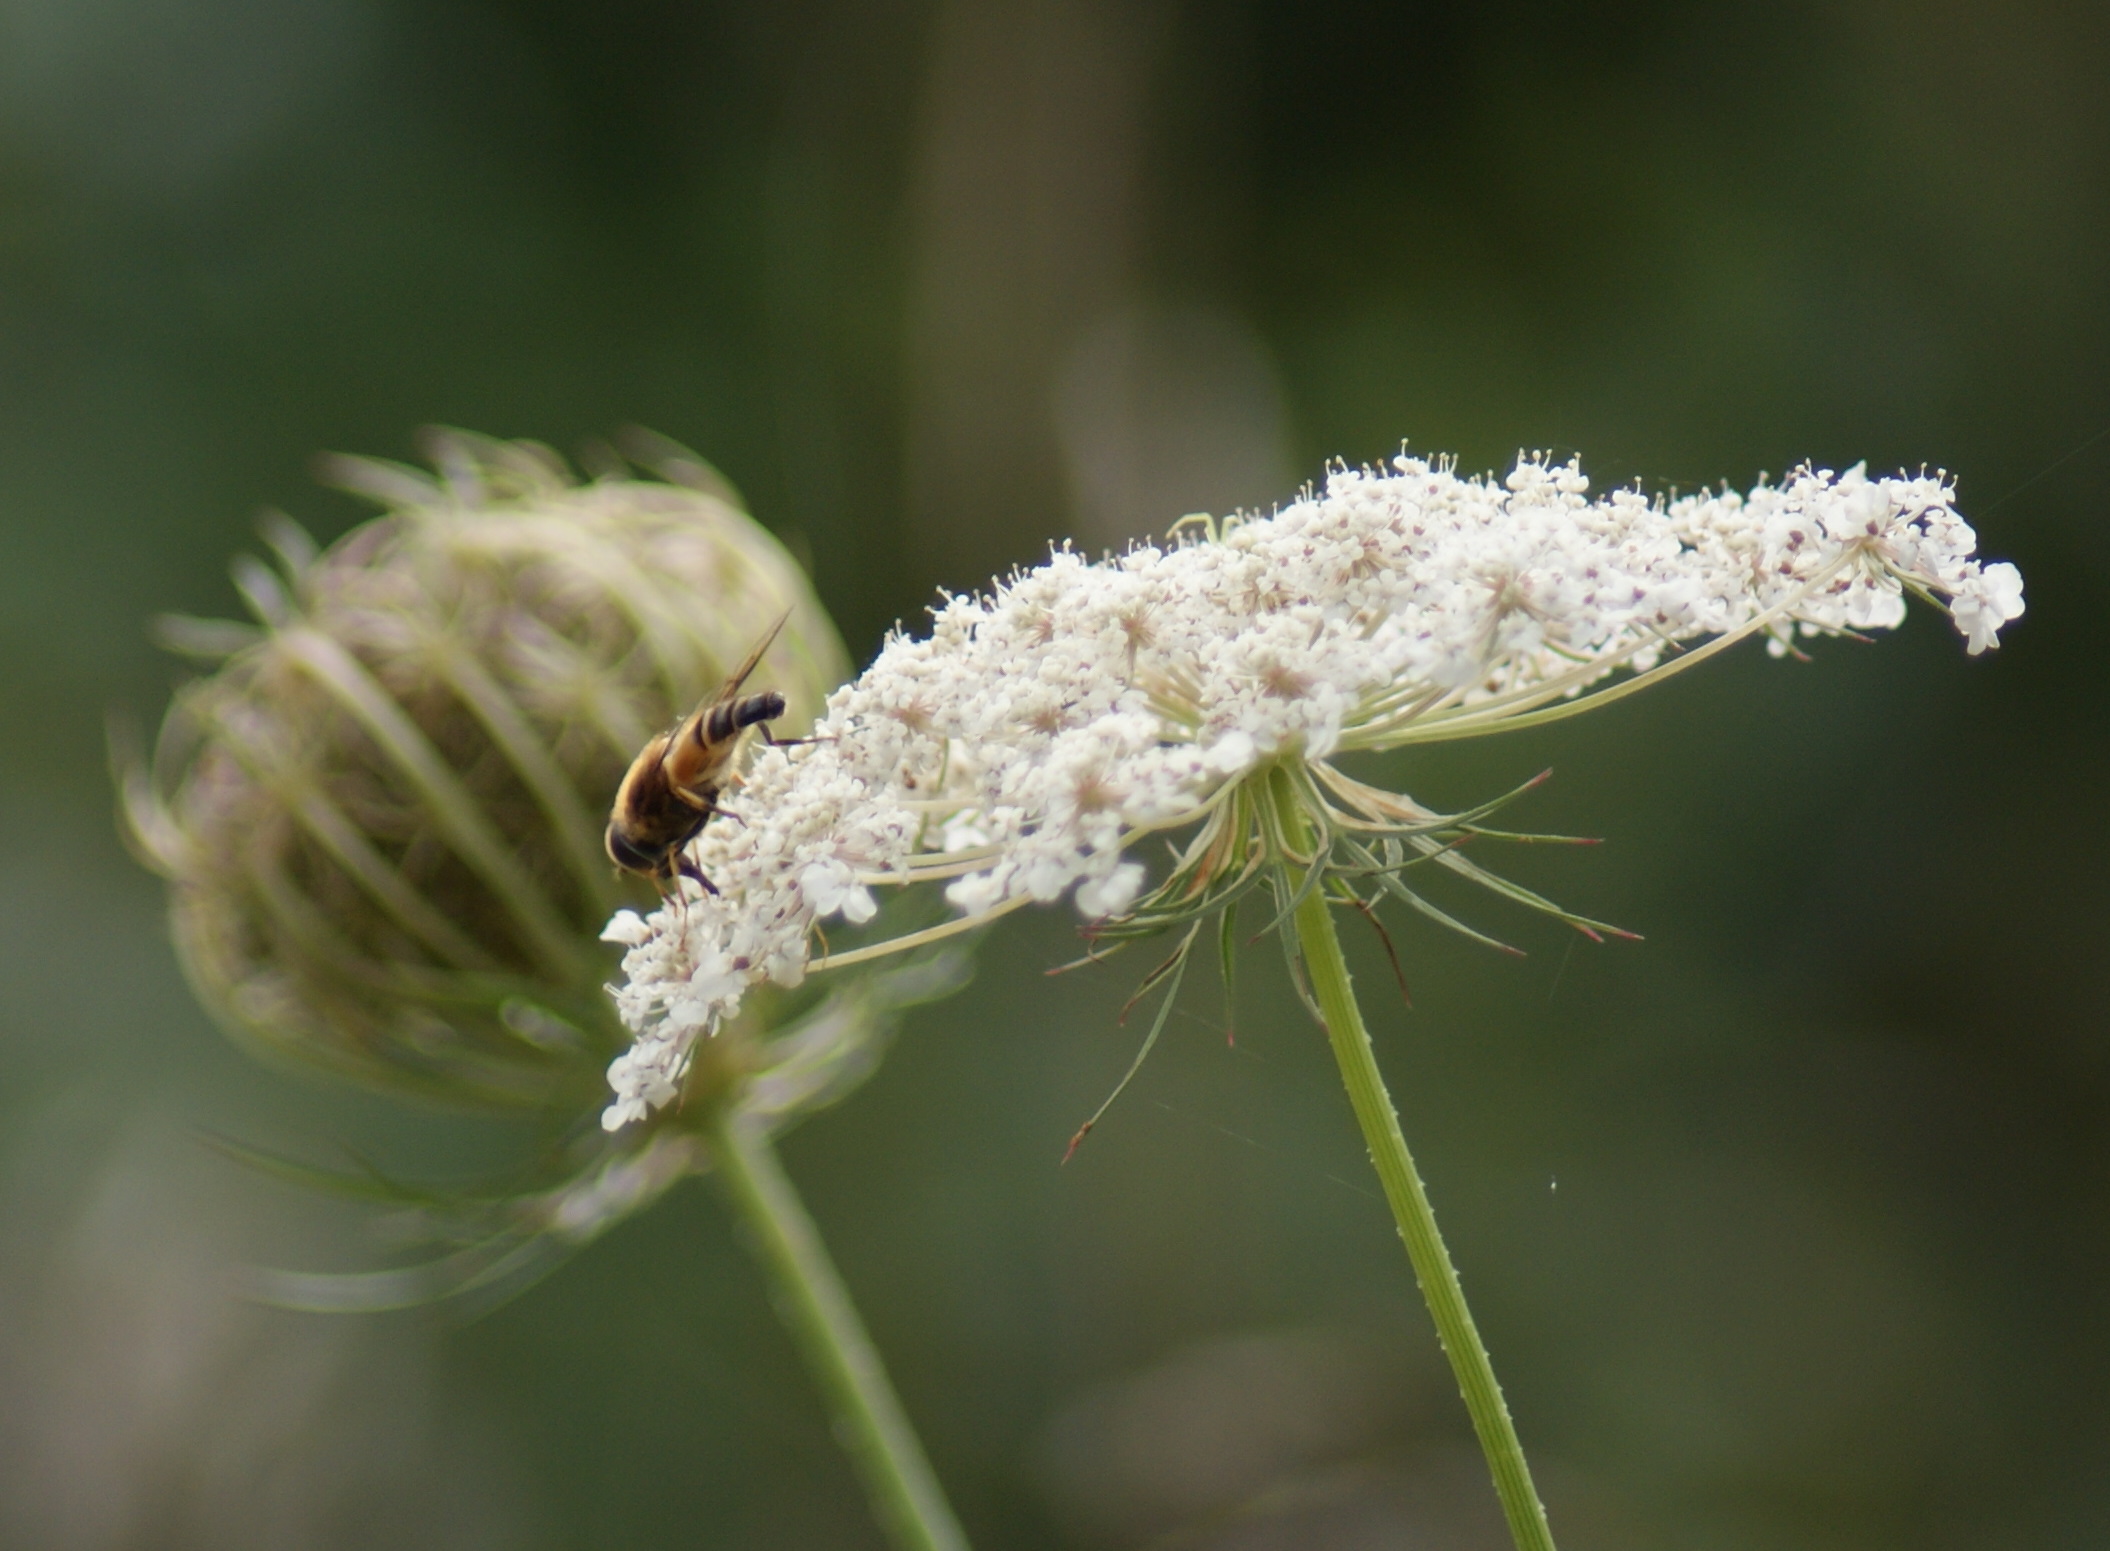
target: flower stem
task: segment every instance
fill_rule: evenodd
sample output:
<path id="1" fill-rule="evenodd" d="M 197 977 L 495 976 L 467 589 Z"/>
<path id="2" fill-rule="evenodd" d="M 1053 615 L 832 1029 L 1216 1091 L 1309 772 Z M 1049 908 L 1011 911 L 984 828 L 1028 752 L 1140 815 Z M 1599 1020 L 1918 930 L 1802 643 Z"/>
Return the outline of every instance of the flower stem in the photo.
<path id="1" fill-rule="evenodd" d="M 880 1359 L 811 1220 L 763 1131 L 726 1108 L 708 1123 L 706 1137 L 732 1207 L 753 1235 L 756 1250 L 777 1288 L 779 1307 L 828 1403 L 838 1437 L 861 1478 L 875 1514 L 897 1551 L 967 1551 L 967 1542 L 888 1379 Z"/>
<path id="2" fill-rule="evenodd" d="M 1354 1113 L 1493 1476 L 1493 1481 L 1517 1551 L 1554 1551 L 1553 1540 L 1510 1415 L 1390 1099 L 1354 994 L 1324 889 L 1315 889 L 1297 908 L 1295 919 L 1303 959 Z M 1273 784 L 1285 830 L 1301 838 L 1305 820 L 1279 776 Z"/>

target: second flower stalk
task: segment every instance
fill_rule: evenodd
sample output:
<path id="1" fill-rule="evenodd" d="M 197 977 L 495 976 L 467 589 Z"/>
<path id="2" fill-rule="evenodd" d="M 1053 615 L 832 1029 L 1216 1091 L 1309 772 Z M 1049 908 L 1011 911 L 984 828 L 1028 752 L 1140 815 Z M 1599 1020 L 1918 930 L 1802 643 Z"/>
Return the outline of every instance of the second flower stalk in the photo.
<path id="1" fill-rule="evenodd" d="M 1294 910 L 1299 954 L 1370 1158 L 1464 1400 L 1517 1551 L 1554 1551 L 1551 1533 L 1514 1424 L 1402 1130 L 1398 1113 L 1384 1082 L 1334 926 L 1331 901 L 1324 887 L 1310 893 Z M 1312 832 L 1297 804 L 1294 784 L 1280 771 L 1266 778 L 1278 825 L 1291 844 L 1308 848 Z M 1290 858 L 1313 866 L 1316 857 Z"/>
<path id="2" fill-rule="evenodd" d="M 691 1174 L 713 1174 L 754 1249 L 879 1519 L 898 1551 L 962 1551 L 965 1542 L 839 1276 L 773 1151 L 771 1133 L 848 1092 L 872 1066 L 899 1011 L 964 983 L 958 953 L 899 958 L 811 993 L 761 996 L 683 1071 L 682 1102 L 615 1136 L 590 1123 L 603 1073 L 625 1044 L 602 987 L 612 965 L 600 934 L 623 887 L 596 844 L 597 815 L 641 744 L 721 680 L 775 619 L 765 671 L 795 729 L 808 724 L 848 668 L 829 619 L 791 559 L 693 456 L 645 447 L 680 483 L 609 476 L 581 485 L 546 448 L 441 432 L 428 441 L 441 474 L 339 459 L 338 478 L 380 499 L 387 513 L 321 551 L 284 518 L 266 526 L 276 564 L 236 563 L 255 622 L 164 621 L 168 643 L 214 668 L 179 691 L 150 764 L 118 759 L 129 838 L 169 883 L 175 941 L 200 998 L 235 1034 L 309 1067 L 451 1107 L 532 1116 L 537 1150 L 485 1190 L 435 1190 L 229 1147 L 275 1173 L 388 1207 L 393 1240 L 416 1223 L 424 1257 L 356 1274 L 254 1273 L 264 1299 L 314 1311 L 369 1311 L 446 1300 L 473 1307 L 503 1299 Z"/>

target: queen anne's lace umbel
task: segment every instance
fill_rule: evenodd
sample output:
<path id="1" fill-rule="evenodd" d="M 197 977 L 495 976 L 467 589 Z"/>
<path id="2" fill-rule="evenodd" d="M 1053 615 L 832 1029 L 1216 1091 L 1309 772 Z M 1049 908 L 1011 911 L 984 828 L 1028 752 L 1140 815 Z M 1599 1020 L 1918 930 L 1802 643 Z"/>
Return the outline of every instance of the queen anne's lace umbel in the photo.
<path id="1" fill-rule="evenodd" d="M 1883 478 L 1802 467 L 1779 484 L 1660 500 L 1629 489 L 1592 502 L 1580 467 L 1525 456 L 1502 483 L 1458 477 L 1448 464 L 1400 456 L 1387 471 L 1341 469 L 1289 507 L 1092 563 L 1065 548 L 986 595 L 947 599 L 928 638 L 892 637 L 867 673 L 834 694 L 809 746 L 759 750 L 730 806 L 741 822 L 709 825 L 694 855 L 717 889 L 645 918 L 619 912 L 606 936 L 629 946 L 616 1002 L 635 1043 L 610 1066 L 612 1131 L 675 1099 L 694 1043 L 736 1012 L 746 988 L 764 979 L 792 985 L 808 971 L 817 920 L 869 921 L 875 885 L 942 878 L 962 924 L 1070 891 L 1087 917 L 1119 916 L 1139 895 L 1145 869 L 1126 855 L 1139 835 L 1192 822 L 1250 774 L 1278 761 L 1455 738 L 1561 714 L 1696 660 L 1676 643 L 1765 632 L 1777 654 L 1804 636 L 1894 628 L 1910 591 L 1945 606 L 1975 655 L 2023 610 L 2020 574 L 2009 563 L 1982 564 L 1945 476 Z M 1624 668 L 1634 676 L 1584 694 Z"/>

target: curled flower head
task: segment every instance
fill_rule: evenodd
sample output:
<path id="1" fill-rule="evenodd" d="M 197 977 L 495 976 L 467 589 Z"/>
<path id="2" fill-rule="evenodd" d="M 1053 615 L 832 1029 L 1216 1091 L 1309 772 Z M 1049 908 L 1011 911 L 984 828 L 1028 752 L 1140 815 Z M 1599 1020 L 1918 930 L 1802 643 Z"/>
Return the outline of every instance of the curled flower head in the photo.
<path id="1" fill-rule="evenodd" d="M 641 1119 L 676 1089 L 699 1041 L 731 1020 L 756 985 L 849 964 L 1067 893 L 1104 938 L 1188 926 L 1267 885 L 1284 911 L 1315 887 L 1345 899 L 1387 894 L 1441 915 L 1402 880 L 1409 866 L 1439 865 L 1535 907 L 1554 908 L 1458 854 L 1493 808 L 1445 816 L 1347 777 L 1335 757 L 1543 723 L 1606 702 L 1758 633 L 1783 653 L 1795 638 L 1895 627 L 1909 592 L 1946 607 L 1976 654 L 2023 608 L 2012 566 L 1982 564 L 1945 476 L 1881 478 L 1802 467 L 1777 484 L 1664 499 L 1627 489 L 1593 500 L 1579 465 L 1523 455 L 1503 481 L 1459 477 L 1451 465 L 1402 455 L 1384 470 L 1343 468 L 1270 517 L 1183 521 L 1168 541 L 1094 562 L 1065 549 L 984 594 L 946 599 L 927 638 L 894 637 L 863 676 L 832 696 L 811 746 L 761 751 L 731 804 L 743 822 L 705 831 L 696 858 L 721 890 L 623 927 L 630 946 L 617 1005 L 635 1040 L 611 1068 L 610 1129 Z M 940 881 L 957 919 L 904 937 L 815 954 L 816 926 L 867 911 L 869 888 Z M 1155 884 L 1132 851 L 1144 835 L 1192 830 Z"/>
<path id="2" fill-rule="evenodd" d="M 600 988 L 614 959 L 599 930 L 626 895 L 600 846 L 609 797 L 638 746 L 716 684 L 780 613 L 791 612 L 762 669 L 788 700 L 788 725 L 801 729 L 847 669 L 837 635 L 796 564 L 700 465 L 671 457 L 662 465 L 689 484 L 613 475 L 581 485 L 547 449 L 445 432 L 431 439 L 439 477 L 385 463 L 339 459 L 330 472 L 388 509 L 321 553 L 284 518 L 266 526 L 276 565 L 240 561 L 235 574 L 255 623 L 168 621 L 165 640 L 217 666 L 178 692 L 150 767 L 124 772 L 125 818 L 138 849 L 169 881 L 175 941 L 200 997 L 235 1033 L 284 1055 L 367 1083 L 473 1106 L 588 1102 L 618 1041 Z"/>
<path id="3" fill-rule="evenodd" d="M 779 727 L 797 736 L 847 670 L 839 639 L 798 566 L 706 466 L 667 443 L 641 449 L 665 481 L 614 471 L 582 485 L 547 448 L 446 432 L 430 439 L 439 476 L 365 460 L 338 460 L 330 472 L 388 509 L 322 552 L 283 519 L 266 526 L 276 563 L 238 562 L 235 575 L 256 623 L 165 621 L 168 644 L 215 667 L 177 693 L 149 765 L 120 761 L 125 824 L 136 849 L 168 879 L 175 943 L 200 998 L 236 1035 L 297 1063 L 458 1106 L 541 1109 L 555 1121 L 546 1151 L 486 1192 L 435 1191 L 244 1153 L 275 1172 L 387 1205 L 449 1247 L 440 1257 L 382 1272 L 321 1276 L 268 1272 L 263 1290 L 273 1301 L 315 1308 L 374 1308 L 451 1296 L 501 1296 L 680 1179 L 711 1166 L 703 1125 L 727 1108 L 766 1133 L 836 1099 L 870 1072 L 900 1011 L 963 983 L 963 956 L 943 948 L 808 992 L 758 1000 L 671 1084 L 629 1049 L 604 992 L 618 949 L 644 940 L 639 880 L 619 878 L 601 845 L 611 797 L 642 744 L 693 708 L 780 621 L 756 675 L 787 702 Z M 612 1137 L 572 1123 L 597 1107 L 611 1058 L 663 1107 L 657 1124 Z M 744 968 L 724 958 L 667 1001 L 667 1017 L 699 1026 L 744 980 Z M 812 857 L 801 887 L 853 920 L 877 907 L 850 867 Z"/>

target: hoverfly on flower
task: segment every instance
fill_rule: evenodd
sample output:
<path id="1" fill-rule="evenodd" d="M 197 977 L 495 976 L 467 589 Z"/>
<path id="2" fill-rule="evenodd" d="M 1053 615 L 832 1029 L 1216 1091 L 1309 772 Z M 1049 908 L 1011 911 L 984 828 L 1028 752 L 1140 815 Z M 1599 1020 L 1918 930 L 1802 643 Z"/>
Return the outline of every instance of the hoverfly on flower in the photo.
<path id="1" fill-rule="evenodd" d="M 774 689 L 741 696 L 740 690 L 789 617 L 787 609 L 714 695 L 675 727 L 654 737 L 635 758 L 617 790 L 605 833 L 605 849 L 616 866 L 668 887 L 685 875 L 715 894 L 711 881 L 683 853 L 718 808 L 743 733 L 753 726 L 771 743 L 767 723 L 786 714 L 786 698 Z"/>

